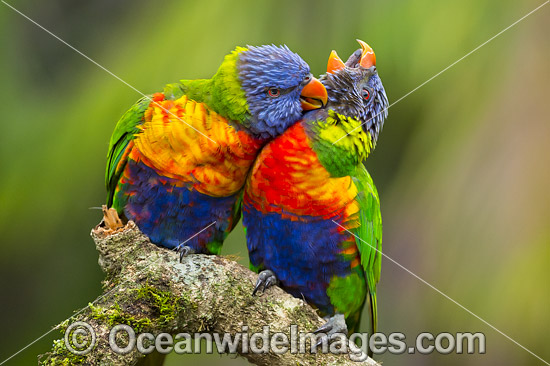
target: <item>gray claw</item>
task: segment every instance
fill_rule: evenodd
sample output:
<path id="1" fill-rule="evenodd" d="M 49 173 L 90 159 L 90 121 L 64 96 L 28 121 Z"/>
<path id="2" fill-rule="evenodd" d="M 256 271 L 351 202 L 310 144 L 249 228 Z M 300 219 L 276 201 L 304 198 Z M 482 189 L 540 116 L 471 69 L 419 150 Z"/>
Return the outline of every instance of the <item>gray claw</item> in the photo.
<path id="1" fill-rule="evenodd" d="M 174 250 L 178 252 L 179 254 L 179 259 L 180 263 L 182 262 L 183 258 L 190 254 L 194 254 L 195 252 L 191 247 L 180 244 Z"/>
<path id="2" fill-rule="evenodd" d="M 314 334 L 325 333 L 318 341 L 315 346 L 316 348 L 323 344 L 326 339 L 327 344 L 335 334 L 343 333 L 341 334 L 347 335 L 348 333 L 347 324 L 346 326 L 345 318 L 343 314 L 336 314 L 329 318 L 327 322 L 313 332 Z"/>
<path id="3" fill-rule="evenodd" d="M 262 292 L 265 292 L 267 288 L 268 288 L 274 285 L 278 284 L 278 280 L 274 273 L 270 270 L 264 270 L 260 272 L 260 273 L 252 294 L 254 296 L 257 292 L 259 289 L 263 287 Z"/>

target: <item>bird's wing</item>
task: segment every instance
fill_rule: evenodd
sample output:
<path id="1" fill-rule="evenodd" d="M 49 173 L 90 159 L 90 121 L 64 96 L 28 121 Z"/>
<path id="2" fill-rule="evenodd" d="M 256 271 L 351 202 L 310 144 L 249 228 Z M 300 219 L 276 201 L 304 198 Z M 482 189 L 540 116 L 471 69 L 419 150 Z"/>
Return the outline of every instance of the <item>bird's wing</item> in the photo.
<path id="1" fill-rule="evenodd" d="M 107 204 L 108 208 L 112 206 L 114 193 L 118 182 L 127 162 L 127 156 L 129 152 L 129 144 L 134 138 L 135 134 L 139 132 L 138 125 L 143 122 L 144 114 L 152 100 L 148 97 L 144 97 L 134 104 L 119 120 L 111 137 L 108 151 L 105 178 L 106 187 L 108 192 Z"/>
<path id="2" fill-rule="evenodd" d="M 369 174 L 361 163 L 352 179 L 358 190 L 357 200 L 360 206 L 360 224 L 357 228 L 353 229 L 353 233 L 357 236 L 356 243 L 360 253 L 361 261 L 367 281 L 370 305 L 372 333 L 377 331 L 377 314 L 376 291 L 376 285 L 379 281 L 381 268 L 382 232 L 382 224 L 379 197 L 375 186 Z"/>

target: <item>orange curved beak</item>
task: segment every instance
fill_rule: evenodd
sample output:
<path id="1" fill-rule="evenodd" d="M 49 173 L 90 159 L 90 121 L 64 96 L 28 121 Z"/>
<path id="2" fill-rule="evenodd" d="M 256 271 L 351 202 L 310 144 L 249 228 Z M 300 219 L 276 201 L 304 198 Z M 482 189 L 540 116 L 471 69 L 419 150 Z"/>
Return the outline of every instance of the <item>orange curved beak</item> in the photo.
<path id="1" fill-rule="evenodd" d="M 362 55 L 359 64 L 363 67 L 368 69 L 369 68 L 376 65 L 376 57 L 373 50 L 372 49 L 368 44 L 361 40 L 357 39 L 357 42 L 361 45 L 362 51 Z"/>
<path id="2" fill-rule="evenodd" d="M 341 69 L 345 68 L 345 66 L 344 62 L 340 59 L 335 50 L 332 50 L 327 65 L 327 73 L 333 73 Z"/>
<path id="3" fill-rule="evenodd" d="M 312 77 L 311 81 L 303 87 L 300 98 L 303 111 L 304 110 L 312 110 L 321 108 L 327 104 L 328 98 L 326 89 L 322 83 L 317 79 Z"/>

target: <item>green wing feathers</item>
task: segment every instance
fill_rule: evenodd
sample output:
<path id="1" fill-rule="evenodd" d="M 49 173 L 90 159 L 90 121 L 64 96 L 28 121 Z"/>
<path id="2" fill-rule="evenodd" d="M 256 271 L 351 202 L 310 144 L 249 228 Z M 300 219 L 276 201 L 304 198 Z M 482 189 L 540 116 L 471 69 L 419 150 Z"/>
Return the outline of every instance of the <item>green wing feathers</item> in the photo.
<path id="1" fill-rule="evenodd" d="M 113 203 L 113 195 L 121 174 L 126 164 L 125 157 L 126 150 L 130 142 L 139 131 L 137 127 L 143 120 L 144 114 L 150 103 L 151 99 L 145 96 L 132 106 L 119 120 L 111 137 L 107 158 L 105 178 L 106 187 L 108 192 L 107 206 L 111 207 Z"/>
<path id="2" fill-rule="evenodd" d="M 377 331 L 378 318 L 377 313 L 376 286 L 380 278 L 381 267 L 382 233 L 382 224 L 379 197 L 375 186 L 370 176 L 365 167 L 361 164 L 357 169 L 353 181 L 357 187 L 358 191 L 357 199 L 360 205 L 360 226 L 352 231 L 361 239 L 356 239 L 356 243 L 360 253 L 361 259 L 361 263 L 365 272 L 368 288 L 368 303 L 370 308 L 371 318 L 371 334 Z"/>

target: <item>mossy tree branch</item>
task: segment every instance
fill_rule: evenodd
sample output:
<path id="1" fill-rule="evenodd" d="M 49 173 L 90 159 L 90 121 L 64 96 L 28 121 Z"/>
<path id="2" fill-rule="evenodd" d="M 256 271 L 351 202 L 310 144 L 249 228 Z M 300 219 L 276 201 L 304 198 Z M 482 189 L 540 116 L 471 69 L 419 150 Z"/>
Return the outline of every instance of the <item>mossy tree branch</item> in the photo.
<path id="1" fill-rule="evenodd" d="M 233 261 L 219 256 L 189 255 L 180 264 L 176 253 L 151 244 L 132 222 L 115 232 L 98 227 L 91 232 L 99 254 L 99 263 L 106 275 L 104 283 L 105 292 L 82 311 L 58 326 L 64 335 L 66 328 L 77 321 L 88 322 L 96 335 L 95 347 L 86 355 L 76 355 L 68 350 L 63 338 L 55 341 L 53 349 L 40 357 L 42 364 L 47 365 L 77 364 L 94 365 L 134 365 L 145 356 L 135 348 L 125 355 L 114 352 L 109 343 L 109 333 L 116 324 L 129 324 L 137 334 L 148 332 L 153 334 L 168 333 L 174 336 L 179 333 L 196 334 L 229 333 L 233 335 L 243 331 L 243 326 L 248 326 L 248 333 L 262 332 L 264 326 L 268 324 L 270 333 L 282 332 L 290 336 L 290 325 L 297 325 L 299 332 L 309 332 L 320 326 L 324 322 L 310 306 L 286 293 L 277 287 L 270 288 L 263 296 L 251 296 L 257 275 Z M 245 351 L 239 346 L 236 351 L 252 363 L 259 365 L 311 365 L 315 364 L 362 365 L 379 365 L 371 359 L 355 362 L 351 360 L 350 355 L 360 358 L 358 348 L 349 348 L 346 354 L 273 352 L 258 354 Z M 117 343 L 122 347 L 127 344 L 128 337 L 117 337 Z M 85 336 L 78 336 L 77 341 L 86 340 Z"/>

